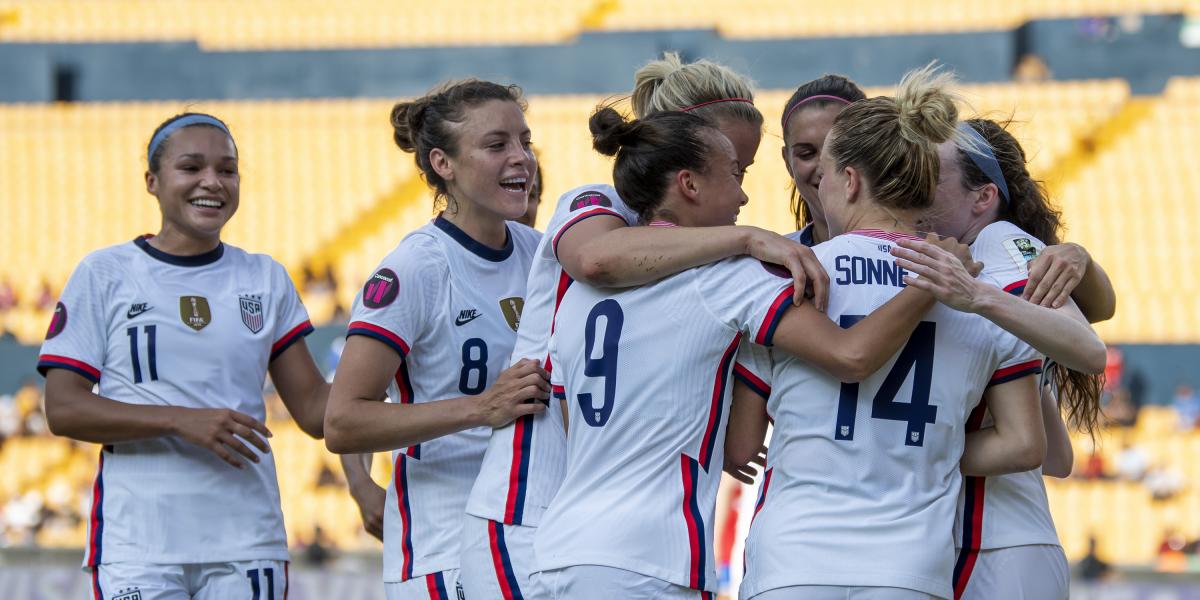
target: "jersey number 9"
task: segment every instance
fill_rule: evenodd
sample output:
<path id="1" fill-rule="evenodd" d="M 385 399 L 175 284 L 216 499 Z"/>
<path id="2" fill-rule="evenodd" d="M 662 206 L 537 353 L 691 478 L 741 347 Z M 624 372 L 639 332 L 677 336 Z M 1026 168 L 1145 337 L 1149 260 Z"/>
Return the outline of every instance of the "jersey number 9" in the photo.
<path id="1" fill-rule="evenodd" d="M 600 427 L 606 424 L 611 415 L 615 399 L 618 358 L 618 347 L 624 319 L 622 309 L 618 302 L 612 299 L 606 299 L 595 305 L 588 315 L 585 327 L 585 349 L 584 374 L 588 377 L 604 377 L 604 402 L 598 407 L 594 406 L 591 393 L 579 393 L 577 397 L 584 421 L 590 426 Z M 597 321 L 602 315 L 606 321 L 603 335 L 601 352 L 599 358 L 593 358 L 596 348 L 596 329 Z"/>

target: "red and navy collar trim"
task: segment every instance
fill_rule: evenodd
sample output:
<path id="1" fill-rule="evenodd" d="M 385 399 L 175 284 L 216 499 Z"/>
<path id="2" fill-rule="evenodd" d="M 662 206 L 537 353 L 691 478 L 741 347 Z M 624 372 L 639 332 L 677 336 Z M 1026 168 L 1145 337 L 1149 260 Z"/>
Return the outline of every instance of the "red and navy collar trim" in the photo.
<path id="1" fill-rule="evenodd" d="M 860 236 L 884 239 L 891 241 L 895 241 L 903 239 L 914 240 L 922 240 L 921 236 L 900 232 L 885 231 L 878 229 L 858 229 L 846 233 Z"/>
<path id="2" fill-rule="evenodd" d="M 147 234 L 137 238 L 132 242 L 154 259 L 177 266 L 188 267 L 197 267 L 211 264 L 219 260 L 223 255 L 225 248 L 224 244 L 220 241 L 215 249 L 202 254 L 186 256 L 167 253 L 153 247 L 148 241 L 153 235 Z"/>
<path id="3" fill-rule="evenodd" d="M 508 258 L 513 252 L 514 244 L 511 233 L 506 225 L 506 235 L 504 247 L 500 249 L 494 249 L 485 245 L 471 237 L 465 232 L 439 214 L 432 223 L 466 249 L 479 257 L 492 262 L 501 262 Z"/>

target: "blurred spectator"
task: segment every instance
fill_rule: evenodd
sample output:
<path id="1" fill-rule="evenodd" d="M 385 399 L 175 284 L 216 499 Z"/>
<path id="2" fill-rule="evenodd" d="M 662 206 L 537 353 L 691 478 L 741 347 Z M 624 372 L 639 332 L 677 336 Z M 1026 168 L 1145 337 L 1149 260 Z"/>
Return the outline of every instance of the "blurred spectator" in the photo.
<path id="1" fill-rule="evenodd" d="M 1125 381 L 1122 387 L 1127 390 L 1130 403 L 1134 406 L 1135 416 L 1145 404 L 1146 400 L 1145 396 L 1146 392 L 1146 379 L 1142 371 L 1137 369 L 1134 369 L 1123 375 Z"/>
<path id="2" fill-rule="evenodd" d="M 306 562 L 314 566 L 321 566 L 327 563 L 332 556 L 329 540 L 325 536 L 323 529 L 318 525 L 314 525 L 313 537 L 310 543 L 304 548 L 304 555 Z"/>
<path id="3" fill-rule="evenodd" d="M 1104 372 L 1105 378 L 1104 390 L 1107 392 L 1114 390 L 1121 386 L 1124 367 L 1123 354 L 1121 350 L 1115 346 L 1108 346 L 1106 353 L 1106 363 Z"/>
<path id="4" fill-rule="evenodd" d="M 1083 479 L 1094 480 L 1106 479 L 1108 478 L 1103 457 L 1100 453 L 1093 450 L 1088 456 L 1085 461 L 1082 469 L 1078 470 L 1078 476 Z"/>
<path id="5" fill-rule="evenodd" d="M 1182 431 L 1189 431 L 1197 426 L 1198 420 L 1200 420 L 1200 398 L 1189 384 L 1179 384 L 1176 389 L 1172 404 L 1178 416 L 1178 428 Z"/>
<path id="6" fill-rule="evenodd" d="M 1126 442 L 1121 451 L 1115 458 L 1116 473 L 1119 479 L 1130 481 L 1140 481 L 1145 477 L 1149 464 L 1149 457 L 1144 449 L 1139 446 Z"/>
<path id="7" fill-rule="evenodd" d="M 1150 493 L 1153 500 L 1162 501 L 1170 499 L 1183 489 L 1185 484 L 1184 476 L 1177 468 L 1164 464 L 1156 464 L 1145 475 L 1143 483 Z"/>
<path id="8" fill-rule="evenodd" d="M 1129 428 L 1136 425 L 1138 411 L 1136 406 L 1131 401 L 1129 391 L 1123 388 L 1118 388 L 1107 394 L 1108 401 L 1102 412 L 1105 423 L 1112 426 Z"/>
<path id="9" fill-rule="evenodd" d="M 20 301 L 14 287 L 9 279 L 6 276 L 0 283 L 0 313 L 6 312 L 16 307 Z"/>
<path id="10" fill-rule="evenodd" d="M 1099 558 L 1096 553 L 1097 543 L 1095 536 L 1089 536 L 1088 545 L 1088 551 L 1084 558 L 1079 561 L 1076 566 L 1076 571 L 1079 578 L 1085 581 L 1097 581 L 1106 578 L 1111 572 L 1111 566 L 1107 563 Z"/>
<path id="11" fill-rule="evenodd" d="M 1013 80 L 1022 83 L 1044 82 L 1052 79 L 1052 74 L 1049 68 L 1041 57 L 1033 53 L 1027 53 L 1020 57 L 1013 71 Z"/>
<path id="12" fill-rule="evenodd" d="M 35 304 L 36 309 L 44 311 L 52 309 L 55 305 L 56 297 L 52 287 L 50 283 L 47 279 L 43 279 L 41 285 Z"/>
<path id="13" fill-rule="evenodd" d="M 1158 552 L 1159 556 L 1173 552 L 1182 552 L 1186 545 L 1186 538 L 1174 528 L 1168 528 L 1164 533 L 1164 537 L 1159 546 Z"/>
<path id="14" fill-rule="evenodd" d="M 326 487 L 344 488 L 346 484 L 339 474 L 330 469 L 327 463 L 322 462 L 317 478 L 316 486 L 319 488 Z"/>

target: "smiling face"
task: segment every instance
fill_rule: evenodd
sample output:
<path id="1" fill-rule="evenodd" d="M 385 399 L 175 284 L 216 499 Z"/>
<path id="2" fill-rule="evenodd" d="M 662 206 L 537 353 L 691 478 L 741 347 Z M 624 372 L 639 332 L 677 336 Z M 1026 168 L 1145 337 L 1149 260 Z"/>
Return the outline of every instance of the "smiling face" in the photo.
<path id="1" fill-rule="evenodd" d="M 468 202 L 472 204 L 472 209 L 490 213 L 501 220 L 516 219 L 525 214 L 537 164 L 530 145 L 531 134 L 520 106 L 514 101 L 490 100 L 466 110 L 464 120 L 454 126 L 457 138 L 457 150 L 454 156 L 447 155 L 441 148 L 431 151 L 433 166 L 446 181 L 449 195 L 461 205 Z"/>
<path id="2" fill-rule="evenodd" d="M 786 135 L 784 140 L 783 157 L 788 170 L 798 191 L 804 199 L 814 219 L 818 221 L 824 219 L 823 209 L 818 192 L 820 181 L 818 174 L 818 165 L 826 137 L 832 127 L 833 121 L 846 105 L 839 103 L 831 103 L 823 105 L 817 104 L 800 108 L 791 115 L 786 126 Z"/>
<path id="3" fill-rule="evenodd" d="M 743 170 L 733 142 L 716 130 L 708 129 L 705 136 L 708 147 L 708 157 L 704 173 L 694 173 L 696 184 L 695 207 L 691 219 L 693 226 L 712 226 L 733 225 L 736 221 L 741 207 L 747 203 L 748 199 L 741 186 Z"/>
<path id="4" fill-rule="evenodd" d="M 208 242 L 219 239 L 221 230 L 237 211 L 239 204 L 240 180 L 236 147 L 228 134 L 216 128 L 205 126 L 189 126 L 174 132 L 163 142 L 165 149 L 159 163 L 159 172 L 146 172 L 147 191 L 158 198 L 163 220 L 163 233 L 173 232 L 191 240 Z"/>

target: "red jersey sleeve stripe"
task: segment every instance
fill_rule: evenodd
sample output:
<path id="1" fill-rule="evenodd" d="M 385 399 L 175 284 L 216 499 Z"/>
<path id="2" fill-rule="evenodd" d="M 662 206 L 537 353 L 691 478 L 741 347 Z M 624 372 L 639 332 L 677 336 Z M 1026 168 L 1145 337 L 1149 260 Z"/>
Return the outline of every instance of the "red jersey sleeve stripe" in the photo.
<path id="1" fill-rule="evenodd" d="M 309 320 L 305 320 L 293 328 L 273 344 L 270 359 L 274 360 L 288 348 L 297 341 L 313 332 L 314 328 Z"/>
<path id="2" fill-rule="evenodd" d="M 772 303 L 770 308 L 767 313 L 755 339 L 755 343 L 765 346 L 772 345 L 774 334 L 780 320 L 787 309 L 791 304 L 791 298 L 794 293 L 794 286 L 789 286 L 780 292 Z"/>
<path id="3" fill-rule="evenodd" d="M 594 208 L 575 217 L 570 220 L 561 227 L 555 235 L 551 245 L 555 256 L 557 259 L 557 246 L 562 236 L 572 227 L 578 223 L 586 219 L 597 216 L 612 216 L 625 221 L 621 215 L 614 211 L 604 208 Z"/>
<path id="4" fill-rule="evenodd" d="M 1001 384 L 1021 378 L 1030 375 L 1042 373 L 1042 359 L 1037 359 L 1026 362 L 1017 364 L 997 370 L 993 375 L 989 382 L 989 386 Z"/>
<path id="5" fill-rule="evenodd" d="M 44 377 L 51 368 L 60 368 L 72 371 L 88 379 L 94 383 L 98 383 L 101 377 L 100 370 L 82 361 L 62 356 L 45 354 L 40 356 L 37 369 Z"/>
<path id="6" fill-rule="evenodd" d="M 361 335 L 374 338 L 390 346 L 403 358 L 410 352 L 410 347 L 401 337 L 390 331 L 382 327 L 369 323 L 360 321 L 356 321 L 349 324 L 346 336 Z"/>
<path id="7" fill-rule="evenodd" d="M 552 393 L 555 398 L 562 400 L 566 400 L 565 387 L 558 385 L 552 385 Z"/>
<path id="8" fill-rule="evenodd" d="M 769 399 L 772 388 L 740 363 L 736 363 L 734 369 L 734 375 L 735 379 L 742 382 L 759 395 L 765 400 Z"/>

